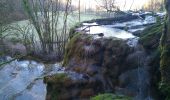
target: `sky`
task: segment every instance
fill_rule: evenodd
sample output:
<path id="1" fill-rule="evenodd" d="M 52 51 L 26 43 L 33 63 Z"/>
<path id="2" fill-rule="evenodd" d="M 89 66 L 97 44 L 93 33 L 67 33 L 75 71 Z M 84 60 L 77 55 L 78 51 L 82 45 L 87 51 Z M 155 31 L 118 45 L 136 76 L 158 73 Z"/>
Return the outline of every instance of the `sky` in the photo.
<path id="1" fill-rule="evenodd" d="M 131 9 L 136 9 L 137 8 L 138 9 L 142 7 L 148 0 L 120 0 L 116 0 L 116 5 L 119 5 L 122 11 L 123 10 L 129 10 L 132 4 L 133 3 L 133 5 Z M 84 7 L 89 8 L 89 7 L 93 9 L 95 9 L 96 5 L 97 5 L 96 1 L 100 1 L 98 3 L 102 0 L 80 0 L 81 2 L 81 7 Z M 78 5 L 78 0 L 72 0 L 72 4 L 74 5 Z M 124 8 L 124 6 L 126 2 L 126 6 Z M 134 1 L 134 4 L 133 2 Z"/>
<path id="2" fill-rule="evenodd" d="M 126 9 L 126 10 L 129 10 L 131 6 L 132 5 L 132 8 L 131 9 L 136 9 L 137 8 L 137 9 L 140 9 L 144 4 L 147 3 L 148 0 L 116 0 L 118 5 L 121 6 L 122 9 Z M 126 1 L 126 6 L 124 7 L 125 4 L 125 1 Z M 133 2 L 135 2 L 133 3 Z M 132 5 L 133 4 L 133 5 Z"/>

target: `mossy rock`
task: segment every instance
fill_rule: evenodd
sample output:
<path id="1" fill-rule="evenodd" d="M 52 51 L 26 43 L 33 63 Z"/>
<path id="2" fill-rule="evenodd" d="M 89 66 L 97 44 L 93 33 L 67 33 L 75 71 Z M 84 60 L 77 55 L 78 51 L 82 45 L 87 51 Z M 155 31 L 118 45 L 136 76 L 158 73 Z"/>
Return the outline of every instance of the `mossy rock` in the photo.
<path id="1" fill-rule="evenodd" d="M 147 28 L 143 31 L 141 36 L 139 40 L 139 42 L 143 45 L 145 49 L 150 50 L 157 49 L 159 45 L 160 39 L 162 34 L 163 26 L 161 23 L 156 23 L 158 24 L 155 24 Z"/>
<path id="2" fill-rule="evenodd" d="M 162 46 L 161 49 L 161 54 L 160 69 L 162 74 L 160 75 L 162 75 L 161 78 L 162 80 L 160 86 L 161 91 L 165 94 L 167 98 L 166 99 L 166 100 L 170 100 L 170 66 L 169 68 L 170 64 L 170 45 L 167 44 L 167 45 Z"/>
<path id="3" fill-rule="evenodd" d="M 167 84 L 163 82 L 161 82 L 160 85 L 160 87 L 159 87 L 162 93 L 164 93 L 166 99 L 164 100 L 170 100 L 170 84 Z"/>
<path id="4" fill-rule="evenodd" d="M 48 76 L 44 78 L 44 83 L 48 84 L 47 85 L 47 92 L 48 90 L 46 98 L 48 100 L 62 100 L 58 98 L 61 98 L 62 94 L 65 89 L 65 85 L 69 83 L 70 81 L 70 79 L 66 73 L 59 73 L 51 76 Z"/>
<path id="5" fill-rule="evenodd" d="M 47 83 L 60 83 L 58 82 L 62 83 L 70 78 L 66 75 L 68 74 L 62 73 L 58 73 L 60 74 L 57 74 L 50 76 L 44 78 L 44 82 Z"/>
<path id="6" fill-rule="evenodd" d="M 77 32 L 75 34 L 70 40 L 66 46 L 66 50 L 64 56 L 63 62 L 63 66 L 67 66 L 69 62 L 70 59 L 73 55 L 79 58 L 80 56 L 80 58 L 85 55 L 82 54 L 83 51 L 82 49 L 84 49 L 82 47 L 84 43 L 83 42 L 87 42 L 87 43 L 91 41 L 92 37 L 93 36 L 87 35 L 85 35 L 81 33 Z M 77 45 L 77 43 L 81 44 L 82 43 L 82 45 Z M 83 40 L 85 41 L 82 41 Z"/>
<path id="7" fill-rule="evenodd" d="M 166 45 L 162 47 L 161 50 L 161 63 L 160 61 L 161 67 L 165 68 L 170 66 L 170 45 L 168 46 Z M 169 67 L 169 69 L 170 69 L 170 68 Z M 170 80 L 169 79 L 169 81 L 170 81 Z"/>
<path id="8" fill-rule="evenodd" d="M 120 95 L 117 95 L 109 93 L 104 93 L 106 94 L 100 94 L 96 96 L 91 98 L 90 100 L 132 100 L 132 98 Z"/>
<path id="9" fill-rule="evenodd" d="M 70 28 L 69 33 L 69 38 L 71 39 L 76 33 L 76 28 L 80 27 L 82 25 L 83 24 L 79 22 L 80 23 L 76 23 L 73 27 Z"/>

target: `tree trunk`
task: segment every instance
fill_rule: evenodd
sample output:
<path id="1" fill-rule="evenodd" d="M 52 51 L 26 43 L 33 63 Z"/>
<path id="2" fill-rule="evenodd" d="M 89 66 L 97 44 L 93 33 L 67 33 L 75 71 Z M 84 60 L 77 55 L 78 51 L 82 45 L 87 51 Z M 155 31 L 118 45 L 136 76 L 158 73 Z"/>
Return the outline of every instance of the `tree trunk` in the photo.
<path id="1" fill-rule="evenodd" d="M 165 8 L 167 12 L 166 18 L 165 21 L 165 25 L 163 33 L 161 39 L 160 48 L 161 46 L 161 59 L 160 63 L 161 75 L 161 82 L 160 86 L 162 91 L 165 95 L 167 99 L 168 100 L 170 100 L 170 0 L 165 0 Z"/>
<path id="2" fill-rule="evenodd" d="M 79 11 L 79 23 L 81 19 L 80 18 L 81 14 L 80 16 L 81 11 L 80 4 L 80 0 L 79 1 L 79 9 L 78 7 Z"/>

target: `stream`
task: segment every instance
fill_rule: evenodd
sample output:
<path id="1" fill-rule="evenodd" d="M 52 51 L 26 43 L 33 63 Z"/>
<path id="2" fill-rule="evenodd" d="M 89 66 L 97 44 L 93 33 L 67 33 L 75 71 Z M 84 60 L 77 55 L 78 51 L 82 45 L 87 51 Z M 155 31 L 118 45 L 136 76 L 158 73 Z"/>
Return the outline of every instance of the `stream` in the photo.
<path id="1" fill-rule="evenodd" d="M 19 100 L 45 100 L 46 94 L 47 93 L 46 86 L 43 81 L 43 77 L 57 73 L 62 73 L 65 71 L 64 70 L 59 63 L 48 65 L 47 65 L 33 61 L 23 60 L 25 61 L 23 61 L 16 60 L 6 65 L 0 67 L 0 100 L 12 100 L 10 99 Z M 105 38 L 114 37 L 115 37 L 127 40 L 128 45 L 133 47 L 137 45 L 138 43 L 138 37 L 133 35 L 134 32 L 144 30 L 146 26 L 147 25 L 152 24 L 156 22 L 156 18 L 151 16 L 148 16 L 144 19 L 138 19 L 127 22 L 119 23 L 114 23 L 111 25 L 102 25 L 96 26 L 99 24 L 93 23 L 84 23 L 82 27 L 78 29 L 80 29 L 81 30 L 86 27 L 90 25 L 97 25 L 95 26 L 91 26 L 91 27 L 86 30 L 90 30 L 86 33 L 89 34 L 103 33 Z M 12 59 L 13 58 L 7 57 L 0 59 L 0 61 L 8 61 Z M 139 68 L 137 69 L 138 73 L 137 74 L 142 73 L 140 74 L 147 73 L 144 71 L 143 73 L 143 69 Z M 142 80 L 135 79 L 140 82 L 146 77 L 142 78 L 140 79 Z M 126 31 L 121 28 L 126 27 L 128 27 Z M 136 76 L 140 77 L 143 77 L 139 75 Z M 122 78 L 124 77 L 122 74 Z M 98 38 L 98 36 L 95 37 Z M 136 72 L 135 70 L 134 73 Z M 146 99 L 149 100 L 151 99 Z"/>

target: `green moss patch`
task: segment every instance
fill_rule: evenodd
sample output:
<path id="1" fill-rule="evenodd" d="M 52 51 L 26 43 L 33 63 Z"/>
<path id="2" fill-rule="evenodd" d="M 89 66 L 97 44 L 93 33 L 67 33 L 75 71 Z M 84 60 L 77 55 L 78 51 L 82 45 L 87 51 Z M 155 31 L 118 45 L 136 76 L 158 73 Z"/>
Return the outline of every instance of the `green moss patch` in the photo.
<path id="1" fill-rule="evenodd" d="M 106 94 L 100 94 L 96 96 L 91 98 L 90 100 L 133 100 L 129 97 L 124 96 L 120 95 L 117 95 L 109 93 L 104 93 Z"/>
<path id="2" fill-rule="evenodd" d="M 151 26 L 147 28 L 143 31 L 142 36 L 141 35 L 139 42 L 145 47 L 143 48 L 150 49 L 156 49 L 159 45 L 160 39 L 162 34 L 163 26 L 161 23 L 157 23 L 157 24 Z"/>
<path id="3" fill-rule="evenodd" d="M 66 49 L 63 62 L 63 66 L 67 66 L 71 57 L 73 56 L 79 58 L 83 58 L 83 56 L 84 56 L 82 52 L 83 52 L 83 45 L 86 44 L 90 43 L 90 42 L 92 38 L 93 37 L 89 35 L 85 35 L 81 33 L 75 33 L 75 34 L 70 40 L 66 46 Z"/>
<path id="4" fill-rule="evenodd" d="M 162 75 L 161 79 L 162 79 L 160 86 L 161 91 L 166 95 L 167 99 L 168 100 L 170 100 L 170 46 L 168 45 L 166 45 L 162 47 L 161 50 L 161 56 L 160 67 Z"/>
<path id="5" fill-rule="evenodd" d="M 73 48 L 75 44 L 78 40 L 79 36 L 80 38 L 81 33 L 75 33 L 77 34 L 73 36 L 66 46 L 66 50 L 64 56 L 63 62 L 63 66 L 67 66 L 67 65 L 69 61 L 69 59 L 74 51 Z"/>
<path id="6" fill-rule="evenodd" d="M 82 23 L 78 22 L 80 23 L 76 23 L 71 29 L 70 27 L 69 34 L 69 38 L 71 39 L 76 33 L 75 29 L 81 26 Z"/>

